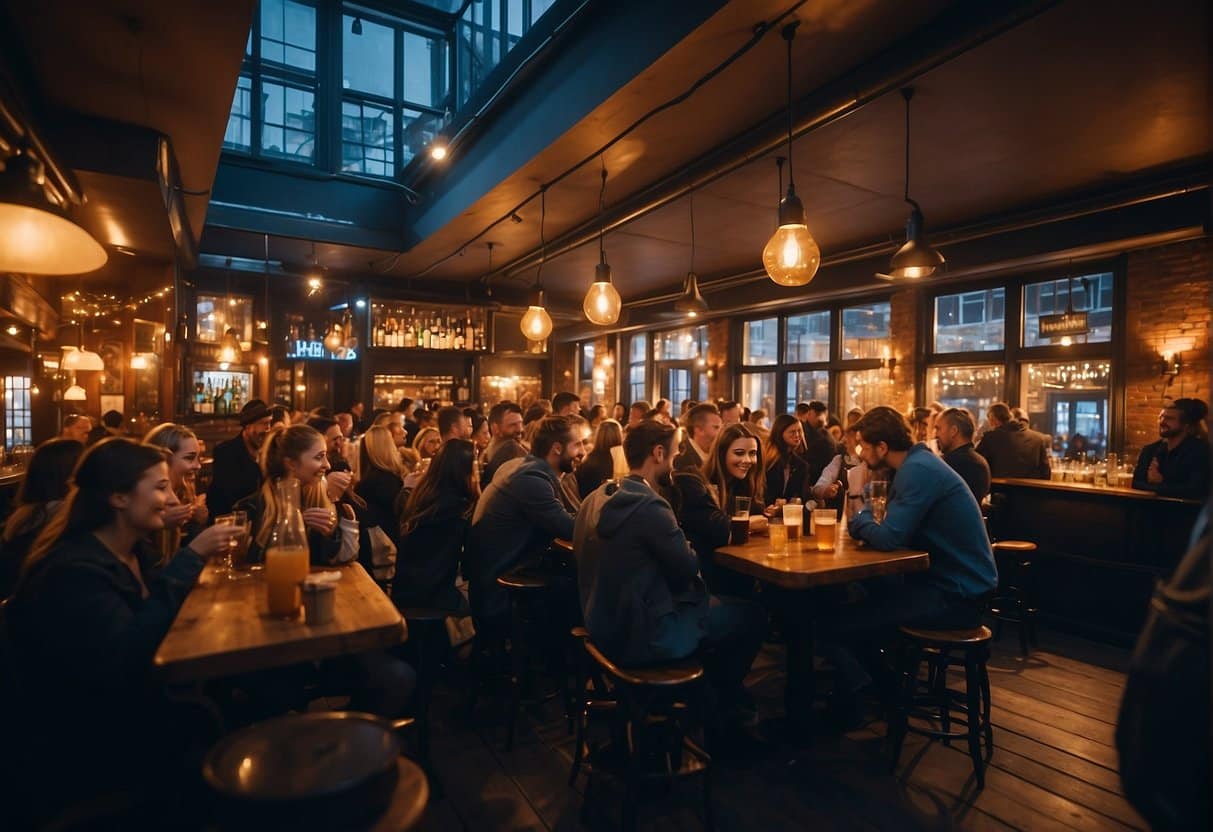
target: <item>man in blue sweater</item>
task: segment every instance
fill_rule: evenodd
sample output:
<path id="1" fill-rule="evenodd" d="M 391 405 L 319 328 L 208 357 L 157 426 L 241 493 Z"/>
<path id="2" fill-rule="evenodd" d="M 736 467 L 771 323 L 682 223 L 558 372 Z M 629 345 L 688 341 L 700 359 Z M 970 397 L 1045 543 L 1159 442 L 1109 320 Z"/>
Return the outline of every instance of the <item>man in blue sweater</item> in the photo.
<path id="1" fill-rule="evenodd" d="M 863 583 L 867 598 L 831 611 L 820 620 L 823 644 L 830 646 L 839 674 L 840 706 L 857 702 L 855 696 L 872 681 L 859 659 L 860 655 L 875 656 L 875 649 L 890 640 L 898 626 L 907 624 L 937 628 L 965 628 L 979 626 L 985 597 L 997 587 L 997 572 L 990 544 L 977 501 L 961 477 L 922 443 L 915 443 L 905 418 L 890 407 L 876 407 L 866 413 L 854 427 L 860 439 L 861 457 L 871 472 L 896 472 L 889 491 L 885 520 L 878 524 L 860 495 L 849 495 L 850 535 L 877 550 L 913 549 L 926 550 L 930 557 L 930 569 L 898 581 L 878 580 Z"/>

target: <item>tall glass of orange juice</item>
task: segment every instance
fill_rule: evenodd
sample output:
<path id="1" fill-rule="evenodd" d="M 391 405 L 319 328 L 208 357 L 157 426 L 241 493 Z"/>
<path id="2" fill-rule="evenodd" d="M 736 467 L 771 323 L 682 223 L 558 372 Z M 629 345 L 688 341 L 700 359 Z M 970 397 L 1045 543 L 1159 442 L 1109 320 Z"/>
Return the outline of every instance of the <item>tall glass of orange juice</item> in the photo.
<path id="1" fill-rule="evenodd" d="M 299 584 L 309 573 L 309 549 L 300 504 L 300 482 L 292 476 L 285 476 L 276 483 L 276 493 L 278 500 L 278 515 L 266 550 L 264 574 L 266 582 L 269 614 L 275 617 L 294 617 L 298 615 L 301 601 Z"/>

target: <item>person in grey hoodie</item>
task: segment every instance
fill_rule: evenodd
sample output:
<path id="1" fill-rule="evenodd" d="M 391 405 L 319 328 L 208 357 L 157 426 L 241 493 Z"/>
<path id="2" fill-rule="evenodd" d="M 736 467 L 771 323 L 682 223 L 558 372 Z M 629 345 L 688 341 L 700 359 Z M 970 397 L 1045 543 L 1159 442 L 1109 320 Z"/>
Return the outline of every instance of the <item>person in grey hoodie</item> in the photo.
<path id="1" fill-rule="evenodd" d="M 589 635 L 604 653 L 624 665 L 641 665 L 684 658 L 705 648 L 704 663 L 710 679 L 724 705 L 743 704 L 742 683 L 759 649 L 765 629 L 765 615 L 758 605 L 738 599 L 722 599 L 709 595 L 699 572 L 699 562 L 668 502 L 655 491 L 655 485 L 669 476 L 674 453 L 674 427 L 647 419 L 630 428 L 623 444 L 630 470 L 629 477 L 604 483 L 581 503 L 573 536 L 582 611 Z"/>
<path id="2" fill-rule="evenodd" d="M 541 422 L 533 440 L 530 455 L 508 461 L 498 469 L 477 503 L 473 517 L 469 543 L 464 555 L 463 574 L 469 582 L 469 599 L 478 629 L 504 626 L 504 619 L 508 614 L 508 596 L 495 580 L 512 569 L 538 561 L 555 538 L 570 539 L 573 533 L 573 518 L 561 502 L 559 476 L 572 470 L 585 454 L 584 444 L 567 417 L 547 417 Z"/>

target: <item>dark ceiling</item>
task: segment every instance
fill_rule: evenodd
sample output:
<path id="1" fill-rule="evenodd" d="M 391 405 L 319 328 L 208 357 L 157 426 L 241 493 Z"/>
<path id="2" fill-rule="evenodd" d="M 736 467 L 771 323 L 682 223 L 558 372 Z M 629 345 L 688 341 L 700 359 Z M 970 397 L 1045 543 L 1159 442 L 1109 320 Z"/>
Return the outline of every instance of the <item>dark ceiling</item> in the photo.
<path id="1" fill-rule="evenodd" d="M 911 189 L 936 233 L 1203 164 L 1211 154 L 1207 4 L 1201 0 L 1167 0 L 1150 4 L 1068 0 L 1056 3 L 991 3 L 1027 18 L 933 67 L 897 73 L 899 55 L 981 4 L 879 0 L 828 0 L 800 5 L 794 50 L 797 121 L 842 80 L 861 79 L 882 94 L 796 139 L 794 153 L 797 188 L 807 207 L 809 224 L 825 255 L 884 242 L 892 249 L 902 236 L 903 106 L 892 80 L 914 82 Z M 155 127 L 173 138 L 186 188 L 206 190 L 213 179 L 252 2 L 97 3 L 56 1 L 25 6 L 20 18 L 45 93 L 63 107 Z M 470 282 L 487 271 L 486 240 L 495 242 L 494 265 L 508 267 L 495 280 L 521 287 L 532 281 L 539 238 L 537 199 L 518 212 L 524 222 L 498 224 L 471 245 L 467 242 L 577 160 L 591 153 L 654 105 L 682 91 L 750 39 L 755 23 L 773 19 L 795 4 L 789 1 L 730 2 L 525 164 L 478 188 L 480 194 L 405 253 L 329 244 L 315 247 L 321 263 L 354 276 L 381 269 L 391 277 Z M 607 253 L 625 303 L 676 290 L 690 264 L 690 200 L 684 195 L 650 212 L 639 195 L 655 183 L 688 170 L 707 178 L 711 166 L 695 162 L 760 124 L 777 127 L 785 96 L 784 43 L 776 30 L 683 104 L 647 122 L 606 154 L 608 215 L 637 214 L 606 237 Z M 707 281 L 759 269 L 761 250 L 773 228 L 778 191 L 774 156 L 769 148 L 743 164 L 724 159 L 711 163 L 727 171 L 694 193 L 697 248 L 694 269 Z M 547 194 L 546 238 L 591 229 L 597 212 L 599 168 L 590 163 Z M 556 304 L 576 309 L 593 273 L 598 244 L 591 240 L 547 259 L 543 281 Z M 262 236 L 237 229 L 207 227 L 200 240 L 203 254 L 262 258 Z M 426 179 L 414 221 L 422 225 L 461 163 L 456 153 L 449 171 Z M 149 35 L 140 82 L 124 15 L 138 15 Z M 272 259 L 301 262 L 310 258 L 310 240 L 272 239 Z M 206 199 L 190 201 L 190 222 L 201 223 Z"/>

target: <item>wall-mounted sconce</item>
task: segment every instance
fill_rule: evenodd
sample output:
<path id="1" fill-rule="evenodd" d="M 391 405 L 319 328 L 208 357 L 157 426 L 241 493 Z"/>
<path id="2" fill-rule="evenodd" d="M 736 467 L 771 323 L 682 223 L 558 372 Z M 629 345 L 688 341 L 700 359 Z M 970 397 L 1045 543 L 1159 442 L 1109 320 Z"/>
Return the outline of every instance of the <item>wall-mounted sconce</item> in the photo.
<path id="1" fill-rule="evenodd" d="M 1162 376 L 1167 377 L 1169 385 L 1174 377 L 1180 373 L 1181 369 L 1181 357 L 1179 352 L 1166 352 L 1159 355 L 1157 363 L 1158 373 Z"/>
<path id="2" fill-rule="evenodd" d="M 898 361 L 895 356 L 887 355 L 881 359 L 881 368 L 888 370 L 888 380 L 891 382 L 895 380 L 895 371 Z"/>

